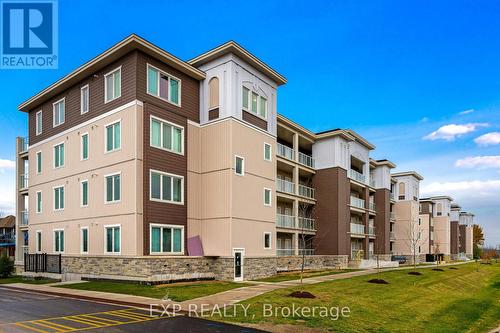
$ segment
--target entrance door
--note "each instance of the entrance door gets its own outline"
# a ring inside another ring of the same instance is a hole
[[[244,250],[238,249],[234,249],[234,280],[237,281],[243,281],[244,273],[244,268],[243,270],[244,264]]]

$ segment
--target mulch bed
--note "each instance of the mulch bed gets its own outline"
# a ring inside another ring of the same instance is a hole
[[[407,273],[410,275],[414,275],[419,276],[423,274],[419,272],[412,271],[412,272]]]
[[[449,269],[454,270],[458,270],[458,268],[454,267],[449,267]]]
[[[435,268],[431,270],[435,271],[445,271],[443,269],[437,268]]]
[[[308,292],[304,291],[305,292],[295,291],[288,295],[289,297],[302,298],[311,298],[309,299],[317,298],[314,295]]]
[[[491,263],[487,262],[483,262],[480,264],[487,265],[493,265]]]
[[[370,283],[379,284],[388,284],[390,283],[382,279],[372,279],[367,281]]]

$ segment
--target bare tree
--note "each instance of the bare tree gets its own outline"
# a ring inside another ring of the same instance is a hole
[[[303,278],[305,266],[306,254],[306,249],[309,248],[309,245],[312,245],[312,238],[308,238],[304,231],[310,230],[310,226],[306,226],[306,220],[304,220],[300,224],[300,218],[307,218],[314,215],[315,206],[303,202],[299,202],[298,209],[299,227],[301,231],[300,235],[299,250],[302,246],[301,262],[300,281],[300,291],[302,294],[304,290],[303,283]]]
[[[423,236],[423,229],[418,222],[410,221],[409,229],[407,231],[407,241],[413,260],[414,269],[416,272],[417,261],[417,257],[420,252],[419,249],[422,244],[427,240]]]
[[[440,259],[441,250],[440,249],[440,245],[438,237],[435,237],[434,242],[433,250],[434,258],[436,261],[436,267],[439,267]]]

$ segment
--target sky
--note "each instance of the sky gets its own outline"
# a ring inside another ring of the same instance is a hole
[[[286,77],[289,82],[278,91],[278,112],[314,131],[340,127],[354,129],[376,146],[373,157],[391,159],[397,166],[396,171],[415,170],[425,178],[421,185],[421,195],[451,195],[464,209],[476,214],[476,222],[483,226],[487,244],[500,245],[500,37],[500,1],[266,1],[127,1],[59,0],[59,68],[55,70],[0,70],[0,122],[3,126],[0,135],[0,211],[11,214],[14,210],[14,171],[15,137],[27,135],[27,116],[16,108],[23,101],[130,34],[134,32],[182,59],[187,60],[228,40],[234,40]]]

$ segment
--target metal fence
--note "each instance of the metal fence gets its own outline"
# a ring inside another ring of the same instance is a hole
[[[32,254],[24,253],[24,272],[43,272],[61,274],[61,254],[48,254],[44,253],[40,254]]]

